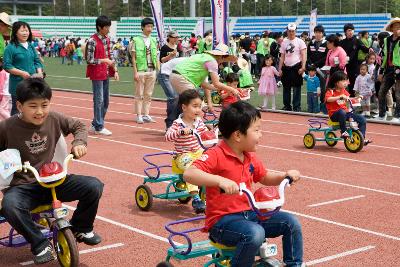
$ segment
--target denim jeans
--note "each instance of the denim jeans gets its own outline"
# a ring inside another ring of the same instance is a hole
[[[16,106],[16,97],[15,95],[11,95],[12,101],[11,113],[9,114],[12,116],[18,113],[19,113],[19,112]]]
[[[94,127],[96,131],[101,131],[104,127],[104,123],[105,115],[106,115],[109,104],[109,79],[105,80],[92,80],[92,84],[94,109],[94,117],[92,122],[92,126]]]
[[[158,80],[167,98],[167,118],[165,119],[166,127],[167,128],[169,128],[172,124],[175,119],[177,119],[178,115],[178,110],[177,106],[178,102],[178,94],[173,88],[170,82],[169,81],[169,75],[164,75],[166,74],[159,73],[158,76]]]
[[[282,235],[283,247],[283,260],[286,266],[301,266],[303,259],[303,242],[301,226],[296,217],[286,212],[279,212],[268,219],[263,221],[259,220],[254,211],[246,211],[242,212],[226,215],[219,220],[209,231],[210,237],[213,241],[229,246],[236,246],[235,254],[231,262],[231,267],[252,267],[257,253],[265,238],[274,238]]]
[[[385,73],[383,79],[379,92],[378,98],[379,100],[379,115],[380,117],[384,117],[386,112],[387,103],[386,96],[388,92],[393,85],[395,85],[395,89],[396,109],[394,115],[396,117],[400,117],[400,80],[396,80],[395,77],[394,69],[390,69],[388,68]]]
[[[297,87],[293,86],[293,110],[296,111],[301,111],[301,86]],[[292,109],[291,102],[291,87],[285,87],[284,85],[283,90],[283,100],[284,106],[287,110],[291,110]]]
[[[346,122],[350,117],[354,119],[358,124],[358,127],[363,135],[364,139],[365,138],[366,130],[366,121],[365,117],[361,115],[348,112],[348,113],[342,109],[341,109],[332,114],[333,115],[329,118],[334,122],[338,122],[340,123],[341,133],[345,132],[346,130]]]
[[[320,111],[320,107],[318,102],[318,98],[319,98],[316,92],[307,92],[307,100],[308,112],[311,113],[318,113]]]
[[[37,184],[28,184],[13,186],[8,189],[3,196],[2,205],[2,213],[9,224],[31,244],[31,252],[36,255],[46,247],[49,243],[48,239],[44,237],[40,229],[36,226],[31,217],[30,211],[38,206],[51,203],[52,199],[50,189],[45,188]],[[75,175],[67,175],[67,179],[60,185],[56,189],[58,199],[64,202],[79,201],[77,207],[70,221],[74,231],[86,233],[93,230],[93,225],[97,211],[99,202],[103,189],[104,184],[96,178],[87,176]]]

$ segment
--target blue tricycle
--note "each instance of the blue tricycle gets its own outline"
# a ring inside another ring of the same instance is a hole
[[[173,230],[172,227],[176,225],[192,222],[204,220],[204,216],[175,221],[168,223],[164,228],[170,233],[168,239],[171,246],[167,252],[166,262],[169,262],[173,258],[177,260],[186,260],[206,256],[211,258],[202,266],[207,267],[211,266],[226,267],[231,266],[230,262],[234,254],[236,247],[229,247],[219,243],[216,243],[210,240],[206,240],[198,242],[192,242],[189,236],[189,233],[202,231],[204,227],[198,227],[180,231]],[[247,189],[245,183],[239,184],[240,194],[245,194],[249,201],[251,208],[256,212],[258,216],[265,217],[269,217],[278,212],[284,203],[284,190],[292,181],[292,177],[286,177],[281,183],[279,187],[279,199],[274,199],[262,202],[256,202],[253,193]],[[276,267],[284,266],[282,262],[274,258],[277,254],[278,250],[276,244],[269,243],[267,239],[260,248],[258,255],[260,258],[254,262],[253,266],[260,267]],[[186,244],[176,244],[173,239],[177,237],[182,237],[186,240]],[[269,210],[266,212],[263,210]]]
[[[183,170],[180,170],[176,165],[174,160],[172,160],[172,164],[157,164],[150,160],[155,157],[166,156],[170,159],[177,155],[173,152],[158,152],[160,153],[144,154],[143,159],[149,166],[144,169],[145,176],[143,184],[138,186],[135,192],[135,198],[137,206],[144,211],[149,211],[153,203],[153,198],[172,200],[178,200],[181,204],[186,204],[191,200],[192,196],[187,190],[187,186],[183,178]],[[214,133],[213,140],[203,140],[197,132],[193,130],[193,135],[195,135],[199,143],[204,150],[216,145],[218,141]],[[147,183],[153,184],[156,183],[166,183],[165,192],[160,194],[153,194]],[[204,188],[200,188],[200,197],[204,202],[205,198],[205,193]],[[175,171],[175,173],[171,173],[163,174],[162,171],[166,169],[171,170],[171,169]]]

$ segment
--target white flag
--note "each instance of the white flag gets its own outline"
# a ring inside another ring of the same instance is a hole
[[[70,6],[70,0],[68,0],[68,6]]]
[[[310,18],[309,33],[311,39],[314,35],[314,29],[317,24],[317,9],[315,9],[311,11],[310,16]]]
[[[213,20],[213,47],[214,47],[220,43],[227,44],[228,44],[228,19],[227,17],[229,12],[228,11],[229,7],[228,2],[228,0],[211,0],[211,12]]]
[[[269,0],[269,3],[272,3],[272,0]]]
[[[129,2],[129,0],[123,0],[123,4],[128,4]]]
[[[246,0],[241,0],[241,3],[244,3],[245,1]]]
[[[197,23],[193,32],[194,32],[196,36],[203,36],[204,34],[204,19],[199,19],[197,22]]]
[[[297,0],[297,2],[301,2],[301,0]]]
[[[156,27],[159,40],[162,45],[165,43],[165,39],[164,24],[164,19],[163,15],[162,4],[161,0],[150,0],[150,3],[153,16],[155,21],[155,25]]]

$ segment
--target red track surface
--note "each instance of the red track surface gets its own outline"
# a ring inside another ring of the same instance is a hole
[[[373,139],[374,143],[363,149],[360,153],[354,154],[347,152],[342,142],[332,149],[320,141],[312,151],[303,147],[302,138],[307,131],[307,117],[272,113],[262,113],[263,136],[257,152],[264,162],[268,169],[279,171],[298,168],[305,177],[295,186],[287,190],[287,200],[284,209],[297,214],[303,226],[305,261],[320,266],[396,266],[400,257],[400,224],[399,220],[400,186],[398,180],[400,172],[400,127],[370,123],[367,130],[368,138]],[[166,241],[167,233],[163,226],[170,221],[194,216],[190,205],[181,205],[174,201],[155,200],[152,209],[148,212],[139,211],[134,201],[134,191],[142,182],[143,169],[145,165],[142,159],[143,154],[172,149],[172,144],[164,142],[164,130],[165,102],[152,102],[152,112],[158,123],[140,125],[136,125],[132,99],[112,97],[106,120],[106,127],[114,133],[111,137],[90,136],[89,140],[88,155],[72,165],[72,172],[96,176],[106,184],[98,213],[99,217],[95,223],[95,228],[103,238],[103,242],[98,247],[113,245],[117,247],[80,255],[81,266],[154,266],[165,258],[169,245]],[[89,126],[92,117],[92,95],[54,91],[53,110],[79,118]],[[0,248],[0,266],[19,266],[32,258],[28,247],[18,249]],[[177,266],[201,266],[208,258],[202,258],[184,262],[173,262]],[[351,197],[359,197],[351,200],[311,207],[309,205]],[[165,184],[151,184],[152,192],[162,192]],[[192,237],[196,241],[207,239],[207,235],[198,233]],[[280,239],[272,239],[278,246],[281,252]],[[314,260],[335,256],[320,263]],[[91,249],[87,246],[79,245],[80,250]],[[1,224],[0,233],[4,233],[7,229]],[[55,262],[47,266],[57,266]],[[68,205],[75,206],[76,202]]]

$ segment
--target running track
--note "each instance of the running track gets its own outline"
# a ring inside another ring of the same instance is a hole
[[[356,154],[348,153],[341,142],[333,149],[319,142],[313,150],[304,149],[302,138],[307,130],[306,117],[273,113],[262,113],[263,136],[257,152],[269,170],[280,171],[297,168],[304,175],[299,183],[287,190],[287,200],[284,209],[297,215],[302,223],[304,239],[304,258],[309,266],[396,266],[400,257],[400,224],[399,220],[400,186],[398,181],[400,172],[400,127],[378,124],[368,124],[367,135],[375,142]],[[106,120],[106,127],[113,132],[112,137],[90,136],[87,156],[71,165],[73,172],[99,177],[106,184],[94,228],[104,239],[98,247],[89,247],[79,244],[81,266],[154,266],[165,258],[169,245],[166,241],[167,234],[163,227],[167,222],[194,216],[190,205],[182,205],[172,201],[155,200],[152,209],[148,212],[139,211],[134,201],[134,191],[142,182],[144,164],[142,154],[172,150],[172,144],[164,142],[164,130],[165,102],[152,102],[152,114],[158,123],[138,125],[134,122],[133,99],[112,97]],[[92,117],[92,95],[55,91],[52,109],[77,118],[89,125]],[[20,249],[0,248],[0,266],[18,266],[30,264],[31,256],[28,246]],[[200,267],[207,257],[184,262],[174,262],[175,266]],[[153,192],[162,192],[165,184],[151,185]],[[208,236],[199,233],[192,236],[195,241],[204,240]],[[281,239],[271,239],[277,244],[281,253]],[[68,203],[68,207],[73,210],[77,203]],[[0,228],[1,235],[7,231],[3,224]],[[58,266],[55,262],[47,266]],[[171,159],[163,159],[164,164]]]

